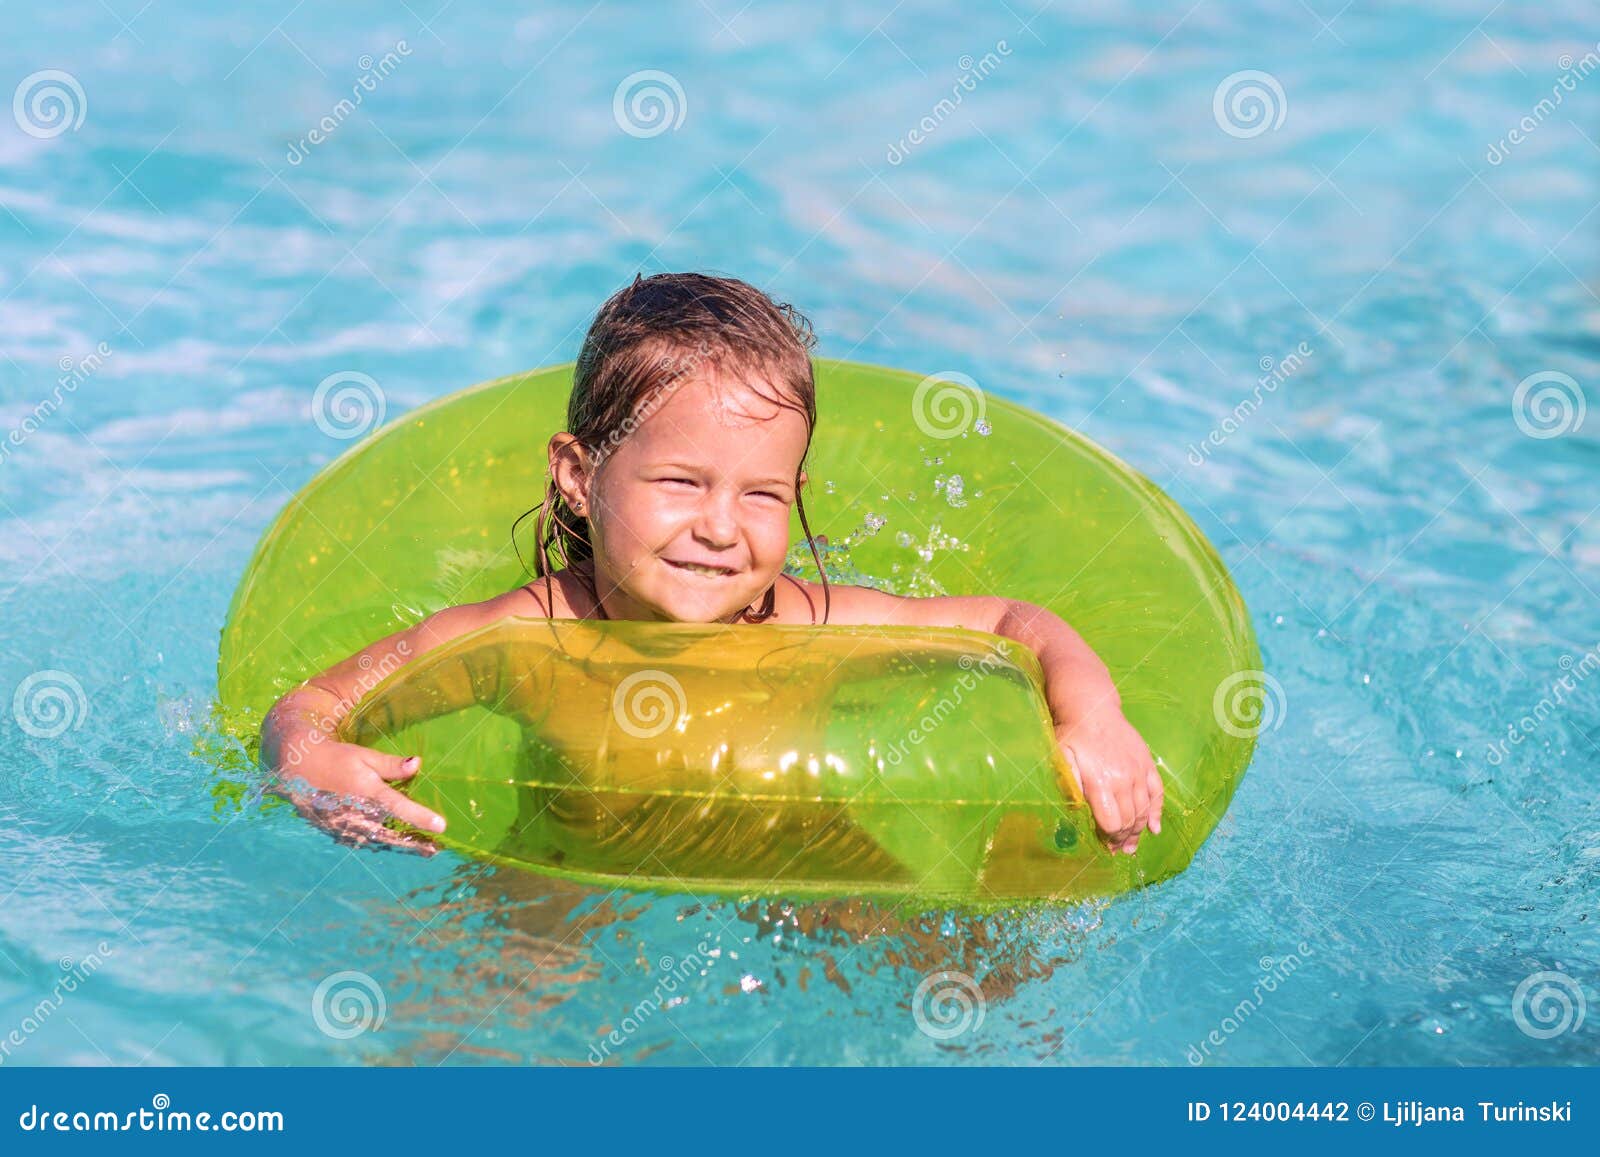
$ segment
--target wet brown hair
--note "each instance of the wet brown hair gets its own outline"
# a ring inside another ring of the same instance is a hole
[[[602,304],[587,333],[576,364],[565,427],[594,458],[596,467],[680,385],[702,369],[758,371],[779,388],[778,396],[759,394],[766,400],[802,415],[807,425],[806,458],[817,419],[815,385],[809,352],[817,343],[810,322],[790,304],[776,302],[760,289],[740,280],[697,273],[667,273],[637,278]],[[567,505],[552,476],[541,502],[512,525],[514,547],[517,524],[537,514],[533,574],[546,582],[547,593],[556,566],[569,567],[594,560],[586,521]],[[825,623],[832,604],[826,574],[808,523],[796,474],[796,509],[823,584]],[[740,620],[759,624],[774,615],[776,584],[768,589],[758,609],[745,608]],[[595,605],[604,616],[591,567],[586,569]]]

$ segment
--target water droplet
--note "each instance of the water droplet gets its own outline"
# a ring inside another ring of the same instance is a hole
[[[974,428],[980,436],[987,436],[991,433],[992,429],[991,425],[984,419],[980,418],[975,423]]]

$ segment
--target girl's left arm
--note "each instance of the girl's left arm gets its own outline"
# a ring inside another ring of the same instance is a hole
[[[1162,781],[1146,743],[1122,714],[1120,697],[1103,662],[1072,627],[1048,609],[1019,600],[988,596],[907,598],[864,587],[831,587],[831,624],[890,624],[962,627],[1009,637],[1031,648],[1038,657],[1045,677],[1045,693],[1058,740],[1111,851],[1134,852],[1143,831],[1159,833],[1164,796]]]

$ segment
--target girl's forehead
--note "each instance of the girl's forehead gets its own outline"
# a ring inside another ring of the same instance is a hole
[[[724,443],[733,438],[745,443],[772,442],[774,450],[793,440],[802,452],[806,438],[806,420],[796,409],[779,401],[782,389],[760,377],[727,374],[693,379],[675,387],[641,424],[637,432],[643,443],[653,449],[688,443]]]

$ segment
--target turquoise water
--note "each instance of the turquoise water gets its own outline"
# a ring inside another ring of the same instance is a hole
[[[1587,72],[1600,32],[1584,5],[1344,8],[1328,3],[995,8],[684,5],[648,19],[567,3],[489,12],[477,4],[204,7],[110,2],[30,10],[0,46],[0,97],[44,69],[67,105],[0,113],[0,689],[0,1056],[4,1063],[650,1063],[1563,1064],[1595,1061],[1600,960],[1600,676],[1600,415],[1576,422],[1600,379],[1600,80]],[[827,355],[965,375],[1079,428],[1151,476],[1190,511],[1235,570],[1277,686],[1272,722],[1230,813],[1185,876],[1107,904],[989,918],[600,894],[442,856],[429,859],[341,847],[283,810],[215,804],[212,768],[192,752],[213,700],[218,629],[254,541],[297,488],[348,444],[312,418],[313,393],[332,374],[370,377],[389,415],[475,381],[572,357],[594,307],[634,272],[691,267],[748,277],[810,313]],[[613,99],[625,77],[664,72],[670,128]],[[1214,100],[1225,79],[1245,71],[1268,107]]]

